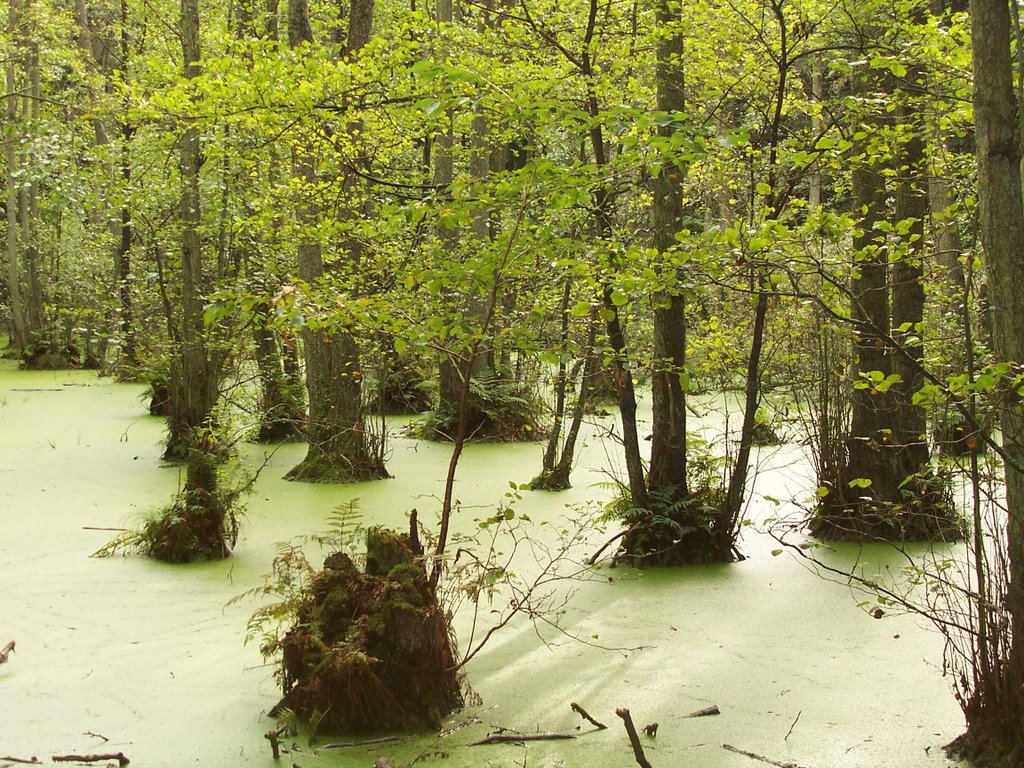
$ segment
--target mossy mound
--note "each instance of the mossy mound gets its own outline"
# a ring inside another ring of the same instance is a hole
[[[367,532],[366,571],[360,571],[349,556],[339,551],[330,555],[309,586],[295,622],[282,641],[281,679],[284,696],[276,710],[287,708],[306,719],[319,719],[319,728],[334,732],[359,733],[387,731],[418,731],[438,728],[443,717],[463,705],[448,622],[428,582],[417,541],[384,529],[372,528]]]

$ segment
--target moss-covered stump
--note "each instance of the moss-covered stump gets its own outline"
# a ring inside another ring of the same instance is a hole
[[[217,455],[193,449],[188,455],[186,487],[167,508],[143,527],[140,538],[144,553],[156,559],[171,563],[184,563],[205,560],[223,559],[229,555],[237,540],[238,527],[234,509],[238,496],[238,491],[225,491],[219,487],[217,473],[219,462]]]
[[[281,680],[284,696],[276,709],[288,708],[305,719],[319,719],[319,728],[334,732],[418,731],[437,728],[443,717],[463,705],[448,622],[428,583],[417,542],[382,528],[368,530],[366,571],[360,571],[349,556],[339,551],[330,555],[310,585],[294,625],[282,642]]]

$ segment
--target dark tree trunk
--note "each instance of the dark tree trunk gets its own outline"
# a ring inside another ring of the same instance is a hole
[[[920,334],[924,305],[921,253],[927,199],[923,179],[923,148],[919,113],[908,103],[897,117],[911,130],[898,164],[901,178],[896,190],[896,220],[913,219],[903,247],[893,250],[881,225],[887,221],[886,201],[892,192],[886,186],[884,160],[871,158],[870,135],[856,144],[853,153],[861,158],[852,173],[853,213],[860,217],[854,241],[855,270],[851,285],[851,316],[856,328],[851,422],[847,445],[847,462],[835,478],[821,478],[829,489],[812,524],[812,531],[823,538],[865,540],[881,539],[894,541],[956,538],[959,534],[946,493],[940,484],[926,474],[928,453],[923,415],[910,401],[922,382]],[[888,95],[893,91],[890,77],[869,69],[856,80],[857,91],[867,104],[880,93]],[[859,118],[869,133],[886,129],[892,118],[876,109]]]
[[[221,353],[211,348],[204,321],[204,289],[207,277],[204,272],[204,254],[200,231],[202,222],[200,173],[203,162],[200,132],[191,117],[179,139],[179,164],[182,188],[180,207],[181,233],[181,319],[178,333],[174,335],[169,381],[169,440],[165,456],[185,460],[186,478],[183,490],[172,504],[161,516],[147,524],[145,531],[149,553],[156,558],[171,562],[227,557],[235,541],[236,529],[229,494],[219,487],[218,470],[221,461],[213,429],[213,412],[219,393]],[[185,78],[192,79],[201,73],[200,16],[198,0],[181,0],[181,36]]]
[[[19,201],[18,191],[20,186],[17,182],[19,167],[16,141],[6,141],[6,256],[7,260],[6,281],[11,317],[12,344],[20,357],[28,349],[28,331],[23,309],[23,301],[21,288],[19,242],[19,223],[18,219]],[[16,125],[19,118],[18,109],[18,90],[16,70],[17,58],[12,51],[8,51],[5,68],[6,82],[6,114],[8,125]],[[20,20],[21,10],[21,0],[9,0],[7,32],[10,40],[15,41]]]

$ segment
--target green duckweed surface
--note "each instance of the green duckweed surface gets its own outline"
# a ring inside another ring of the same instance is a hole
[[[231,598],[261,583],[279,542],[324,530],[330,510],[358,498],[365,523],[404,527],[407,511],[415,506],[426,524],[435,519],[450,447],[394,438],[389,481],[346,487],[293,484],[279,478],[302,457],[303,445],[285,446],[270,456],[248,505],[235,555],[225,562],[170,567],[135,557],[91,558],[115,533],[97,528],[127,528],[168,500],[179,483],[178,470],[159,461],[162,422],[147,415],[139,386],[115,384],[85,372],[19,372],[6,362],[0,371],[0,644],[15,640],[17,649],[0,669],[0,754],[26,758],[72,753],[124,752],[136,766],[275,766],[263,734],[274,725],[264,714],[279,698],[271,670],[243,637],[253,603],[228,604]],[[394,765],[621,768],[635,763],[615,708],[629,707],[638,726],[658,722],[657,737],[642,739],[654,767],[739,768],[766,764],[723,748],[722,744],[803,768],[949,767],[940,747],[960,733],[962,718],[942,673],[942,638],[910,615],[871,619],[847,586],[821,579],[790,555],[772,556],[776,543],[751,525],[740,547],[749,559],[734,565],[644,572],[626,568],[603,569],[594,580],[579,585],[558,620],[590,645],[520,620],[499,633],[467,667],[468,683],[482,701],[451,717],[447,732],[362,747],[314,751],[303,738],[276,766],[370,766],[382,755]],[[541,450],[537,445],[475,445],[467,450],[457,487],[463,531],[493,512],[511,482],[526,482],[538,471]],[[617,450],[603,435],[608,423],[592,427],[569,493],[524,493],[517,512],[560,526],[570,505],[606,498],[606,472]],[[757,480],[758,493],[784,499],[805,493],[811,472],[800,448],[789,446],[765,454]],[[582,724],[578,739],[518,745],[465,746],[499,727],[527,732],[569,731]],[[824,554],[836,565],[858,561],[869,569],[902,562],[891,550],[846,548]],[[594,733],[569,707],[576,701],[610,728]],[[242,453],[251,465],[263,461],[264,448],[247,445]],[[462,642],[469,636],[471,617],[464,611],[455,621]],[[755,494],[751,517],[772,515],[768,504]],[[715,704],[719,716],[686,718],[689,713]],[[589,547],[597,548],[610,534],[594,531]]]

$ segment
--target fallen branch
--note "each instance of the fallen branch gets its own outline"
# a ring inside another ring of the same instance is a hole
[[[42,764],[38,758],[34,756],[29,759],[23,759],[10,756],[0,756],[0,761],[5,761],[13,763],[26,764]]]
[[[602,730],[607,729],[606,725],[596,720],[577,703],[572,701],[571,705],[571,709],[579,714],[583,718],[595,726],[597,729]]]
[[[635,759],[638,765],[642,768],[653,768],[646,758],[628,708],[617,708],[615,714],[622,719],[633,750]]]
[[[789,730],[784,738],[784,741],[788,741],[789,736],[791,735],[794,729],[802,714],[802,709],[797,715],[790,727]]]
[[[513,734],[507,733],[493,734],[481,740],[469,744],[466,746],[475,746],[499,743],[514,743],[530,741],[553,740],[559,740],[574,739],[578,737],[574,734],[562,733],[554,733],[524,734]]]
[[[15,650],[15,641],[11,640],[0,652],[0,664],[7,662],[9,654]]]
[[[53,762],[78,762],[82,763],[103,762],[110,760],[116,760],[121,767],[128,765],[131,761],[121,752],[116,753],[97,754],[81,755],[56,755],[51,758]]]
[[[401,736],[386,736],[362,741],[342,742],[336,742],[318,745],[317,749],[334,749],[354,747],[399,741],[404,737]]]
[[[755,753],[739,749],[733,746],[724,743],[721,748],[776,767],[777,768],[803,768],[796,763],[777,761]]]
[[[120,532],[125,532],[131,529],[125,528],[111,527],[85,526],[81,526],[83,530],[103,531]]]
[[[721,714],[719,707],[717,705],[713,705],[699,710],[687,715],[688,718],[704,717],[709,716],[713,716]]]

